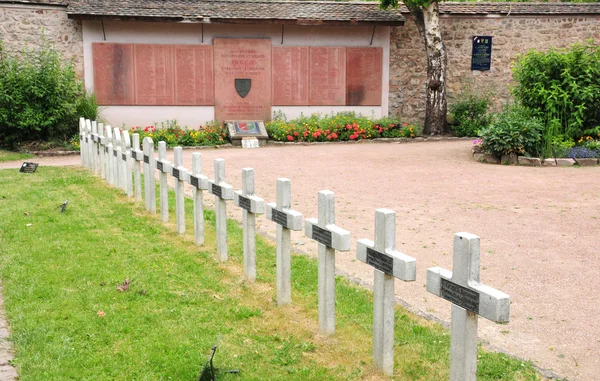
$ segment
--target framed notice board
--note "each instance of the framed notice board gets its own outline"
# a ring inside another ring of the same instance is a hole
[[[472,43],[472,57],[471,70],[488,71],[490,70],[491,66],[492,40],[492,36],[473,36]]]

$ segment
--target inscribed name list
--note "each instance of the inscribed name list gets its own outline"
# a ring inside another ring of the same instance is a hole
[[[99,105],[134,105],[134,71],[133,44],[93,43],[92,47],[94,82],[94,91]]]
[[[209,45],[174,45],[175,73],[175,105],[214,105],[213,59],[213,47]]]
[[[382,104],[382,79],[383,57],[383,48],[379,47],[349,47],[346,49],[347,61],[347,82],[346,105],[377,106]]]
[[[230,120],[270,120],[271,108],[271,41],[266,39],[234,39],[214,38],[215,104],[215,113],[216,119],[221,121]],[[236,91],[236,80],[238,80],[238,88]]]
[[[174,105],[174,78],[173,55],[173,45],[145,44],[134,44],[134,50],[135,72],[135,101],[137,105]]]
[[[309,105],[346,105],[346,47],[310,47],[310,82]]]
[[[273,105],[308,105],[309,81],[309,47],[273,47],[272,51],[273,57],[273,71],[272,75],[273,91]]]

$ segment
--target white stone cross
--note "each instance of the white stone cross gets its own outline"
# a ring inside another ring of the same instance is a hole
[[[105,129],[103,123],[97,123],[98,140],[99,146],[100,168],[100,175],[102,179],[106,179],[106,144]]]
[[[203,195],[203,190],[208,190],[209,188],[208,177],[202,174],[202,161],[200,153],[192,153],[192,174],[188,177],[189,181],[193,188],[194,212],[194,222],[195,240],[197,245],[201,245],[204,244],[204,218]]]
[[[113,151],[113,138],[112,129],[110,125],[105,126],[107,144],[105,150],[106,159],[107,173],[107,180],[110,185],[114,185],[114,178]]]
[[[91,132],[92,134],[91,127],[91,120],[87,119],[85,120],[86,130],[85,142],[86,144],[86,154],[87,166],[88,168],[93,170],[92,147]]]
[[[156,166],[159,173],[159,205],[161,218],[162,222],[166,223],[169,221],[168,190],[168,175],[172,173],[172,165],[166,158],[166,142],[162,141],[158,141],[158,159],[156,162]]]
[[[80,117],[79,122],[80,145],[80,163],[82,167],[86,166],[86,162],[85,145],[84,147],[85,141],[85,119],[82,117]]]
[[[140,142],[138,133],[134,133],[132,136],[132,142],[133,144],[132,149],[133,169],[134,175],[135,201],[142,201],[141,173],[140,165],[143,160],[143,151],[140,150]]]
[[[276,203],[266,203],[266,217],[277,224],[276,237],[276,283],[277,301],[278,305],[286,305],[291,303],[291,230],[300,231],[302,228],[303,215],[299,212],[291,209],[291,181],[286,178],[278,178],[276,185]]]
[[[145,137],[143,140],[143,149],[144,171],[144,181],[145,185],[144,187],[145,191],[144,193],[146,210],[153,214],[156,214],[156,203],[155,180],[155,175],[154,177],[155,169],[154,146],[153,140],[149,137]]]
[[[114,169],[113,173],[114,181],[114,186],[119,189],[123,189],[121,182],[122,177],[121,158],[121,135],[119,130],[116,126],[113,130],[113,161]]]
[[[128,130],[122,130],[122,136],[123,150],[121,159],[123,160],[123,169],[124,167],[123,176],[124,190],[125,190],[129,198],[133,197],[132,169],[132,162],[131,139]]]
[[[357,243],[357,259],[374,267],[374,292],[373,353],[374,365],[388,375],[393,375],[394,361],[394,314],[395,299],[394,288],[395,278],[406,281],[414,281],[416,277],[416,259],[400,252],[395,249],[396,231],[395,212],[389,209],[376,209],[375,216],[375,242],[368,239],[360,239]]]
[[[480,283],[480,238],[475,235],[463,232],[454,234],[453,272],[437,267],[427,269],[427,291],[452,302],[451,326],[450,365],[450,381],[475,381],[477,368],[477,323],[478,315],[495,322],[504,323],[509,322],[510,304],[510,296],[500,291]]]
[[[319,243],[318,270],[318,305],[319,325],[321,333],[329,335],[335,333],[335,251],[350,251],[350,232],[347,231],[335,225],[335,204],[334,193],[327,190],[318,192],[318,220],[313,218],[306,219],[305,226],[305,235]]]
[[[91,121],[91,137],[92,159],[92,169],[95,175],[99,174],[98,155],[98,137],[97,122],[95,121]]]
[[[183,235],[186,229],[185,224],[185,203],[184,182],[189,180],[189,173],[187,169],[183,167],[183,152],[182,147],[174,147],[174,164],[172,168],[172,176],[176,179],[175,188],[176,214],[176,222],[178,234]]]
[[[244,273],[247,279],[251,281],[256,281],[256,240],[255,215],[264,213],[264,200],[254,195],[255,190],[254,181],[254,169],[250,168],[242,168],[242,190],[234,192],[234,203],[243,209],[243,214],[242,218],[243,224],[243,251]]]
[[[216,210],[216,224],[217,246],[218,259],[222,262],[226,262],[228,258],[227,235],[227,228],[226,221],[227,217],[226,212],[226,200],[233,200],[233,187],[225,182],[225,160],[220,158],[214,161],[215,180],[209,180],[209,192],[215,196]]]

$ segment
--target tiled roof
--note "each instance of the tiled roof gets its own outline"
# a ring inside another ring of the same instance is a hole
[[[281,23],[314,24],[363,24],[386,25],[403,25],[404,17],[396,11],[391,11],[380,10],[377,2],[337,2],[297,1],[235,0],[212,0],[208,1],[188,0],[105,0],[101,1],[89,0],[71,0],[67,9],[68,17],[90,19],[116,19],[125,20],[142,19],[149,20],[248,23],[264,23],[268,22]]]

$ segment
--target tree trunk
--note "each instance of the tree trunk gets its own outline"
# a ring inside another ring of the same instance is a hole
[[[438,1],[434,1],[426,7],[412,6],[409,9],[414,18],[425,47],[427,58],[428,69],[427,73],[428,77],[426,92],[427,97],[426,110],[424,129],[424,134],[438,135],[447,132],[446,113],[447,113],[446,84],[447,52],[444,44],[442,40],[441,31],[439,23],[439,5]]]

